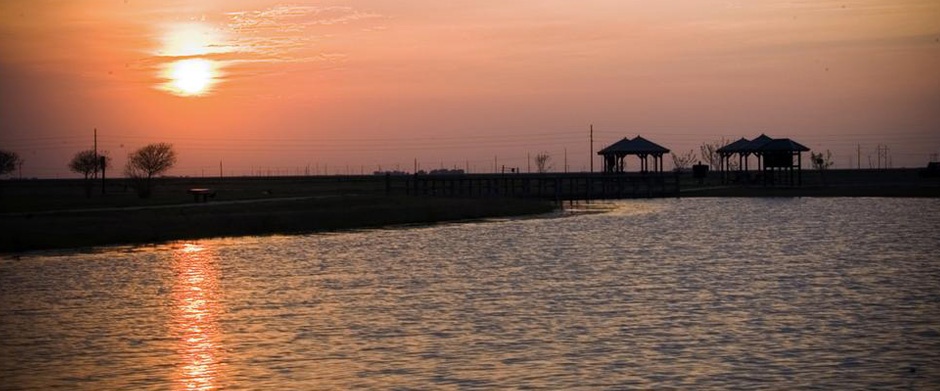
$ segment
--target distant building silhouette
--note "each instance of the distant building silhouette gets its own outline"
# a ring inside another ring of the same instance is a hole
[[[663,173],[663,155],[671,151],[638,135],[635,139],[625,138],[600,150],[597,154],[603,156],[604,164],[604,172],[609,173],[622,173],[626,171],[625,157],[632,155],[636,155],[640,161],[640,172],[644,173],[651,172]],[[651,170],[649,162],[651,156],[653,165]]]

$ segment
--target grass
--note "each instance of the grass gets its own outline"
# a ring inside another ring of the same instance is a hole
[[[142,199],[122,180],[110,180],[105,195],[97,183],[91,197],[86,197],[84,181],[78,180],[48,180],[0,181],[0,232],[0,252],[10,252],[116,244],[149,243],[210,237],[312,232],[424,223],[543,213],[553,210],[554,204],[529,200],[431,198],[385,195],[384,177],[356,177],[202,178],[162,178],[150,199]],[[218,195],[210,202],[197,204],[185,190],[198,187],[212,188]]]

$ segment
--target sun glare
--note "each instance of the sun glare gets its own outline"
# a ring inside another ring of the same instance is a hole
[[[218,82],[221,74],[219,62],[200,57],[225,53],[229,51],[224,42],[224,37],[220,32],[200,23],[186,23],[167,26],[162,41],[162,47],[156,52],[160,57],[168,58],[170,62],[164,63],[160,76],[162,81],[157,88],[179,96],[200,96],[210,93],[214,84]]]
[[[199,95],[206,93],[214,80],[214,67],[212,61],[201,59],[187,59],[174,62],[170,66],[169,75],[170,85],[175,93],[186,96]]]

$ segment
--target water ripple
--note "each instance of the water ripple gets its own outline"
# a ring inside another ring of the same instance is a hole
[[[474,223],[335,234],[224,239],[69,254],[38,254],[0,261],[0,382],[4,389],[225,389],[416,389],[439,388],[478,389],[530,388],[565,389],[680,388],[684,389],[879,388],[940,389],[940,266],[935,256],[940,238],[940,200],[797,199],[680,199],[613,203],[610,212],[549,219]]]

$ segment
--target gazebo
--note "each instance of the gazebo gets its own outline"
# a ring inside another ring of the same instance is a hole
[[[598,155],[604,156],[604,172],[609,173],[621,173],[625,172],[625,157],[631,155],[636,155],[640,160],[640,172],[645,173],[652,171],[662,173],[663,169],[663,155],[671,151],[638,135],[635,139],[624,138],[598,151]],[[653,166],[651,171],[649,165],[649,158],[652,157]]]
[[[738,157],[738,171],[746,173],[749,172],[749,159],[750,155],[756,155],[758,164],[758,171],[762,170],[762,153],[760,148],[764,145],[773,140],[773,139],[765,134],[762,134],[752,140],[748,140],[743,137],[718,149],[717,152],[719,156],[719,169],[722,174],[722,182],[726,181],[728,172],[730,171],[731,160],[736,154]]]
[[[802,185],[802,152],[810,151],[810,149],[803,145],[788,138],[774,139],[762,145],[758,150],[763,159],[763,171],[764,183],[775,183],[777,177],[779,173],[788,173],[782,178],[788,178],[788,183],[792,185],[794,177],[793,172],[795,167],[797,174],[797,185]],[[796,156],[796,162],[793,161]]]
[[[789,171],[789,183],[793,185],[793,169],[797,168],[797,181],[801,185],[801,153],[810,150],[805,146],[787,138],[781,139],[774,139],[765,134],[761,135],[749,141],[743,137],[716,150],[720,158],[720,169],[722,173],[722,181],[726,181],[731,164],[731,160],[736,154],[738,158],[738,172],[749,172],[748,163],[750,154],[756,156],[758,164],[757,170],[763,173],[764,183],[774,182],[779,171]],[[796,164],[792,158],[796,156]]]
[[[743,137],[738,140],[724,146],[716,150],[719,156],[719,169],[721,172],[722,182],[727,181],[727,173],[730,167],[731,159],[734,155],[738,155],[738,170],[748,171],[748,156],[755,152],[750,147],[751,142]]]
[[[758,160],[758,170],[761,170],[763,167],[763,154],[761,150],[762,147],[774,139],[762,133],[761,135],[750,141],[750,142],[746,148],[752,153],[755,154]]]

